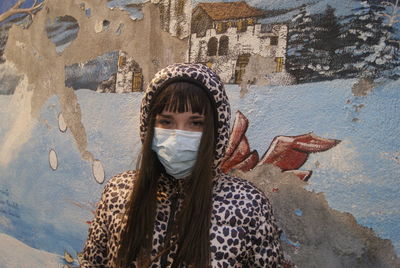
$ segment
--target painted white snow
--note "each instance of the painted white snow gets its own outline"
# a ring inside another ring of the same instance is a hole
[[[279,135],[292,136],[313,132],[320,137],[343,140],[338,146],[328,151],[310,155],[309,159],[301,169],[314,170],[307,186],[309,190],[324,192],[331,207],[354,215],[359,223],[374,229],[379,236],[391,240],[400,253],[400,234],[397,228],[400,224],[399,198],[400,186],[398,182],[399,164],[388,157],[382,157],[382,152],[392,152],[395,148],[399,148],[400,118],[394,115],[400,114],[399,97],[400,80],[377,87],[365,97],[354,97],[350,89],[357,80],[335,80],[326,82],[287,86],[251,87],[243,98],[237,85],[226,85],[227,91],[232,107],[232,117],[238,109],[249,119],[250,124],[246,134],[252,149],[256,149],[261,156],[267,150],[274,137]],[[59,132],[57,115],[60,111],[57,98],[53,96],[43,107],[40,121],[32,131],[33,135],[7,168],[0,165],[0,189],[6,189],[10,200],[20,205],[20,218],[2,217],[1,222],[14,227],[6,232],[17,238],[22,232],[26,244],[62,255],[65,249],[71,252],[80,251],[87,234],[87,221],[91,220],[94,203],[99,200],[103,187],[95,181],[92,162],[83,161],[77,149],[75,141],[70,132]],[[141,143],[139,137],[139,110],[142,93],[138,92],[124,94],[100,93],[89,90],[76,91],[88,142],[87,149],[102,166],[105,182],[112,176],[128,169],[134,169]],[[14,121],[7,119],[14,110],[10,104],[11,96],[0,96],[0,142]],[[55,145],[63,164],[58,166],[56,173],[51,170],[48,163],[49,144]],[[354,105],[366,105],[357,113]],[[0,223],[0,232],[5,232],[6,227]],[[102,174],[100,166],[94,174]],[[45,120],[53,127],[49,128],[44,124]],[[360,119],[356,123],[351,120],[356,117]]]
[[[67,128],[67,125],[65,121],[62,113],[60,112],[58,116],[58,122],[59,130],[62,132],[66,132]]]
[[[96,182],[99,182],[97,183],[102,184],[104,181],[105,176],[104,171],[104,169],[100,161],[99,160],[95,160],[94,159],[92,168],[94,179],[95,177]]]
[[[5,268],[47,268],[58,268],[62,267],[63,263],[61,256],[44,251],[33,248],[14,238],[5,234],[0,233],[0,267]]]
[[[51,149],[49,152],[49,164],[52,170],[56,170],[58,166],[58,159],[57,154],[54,149]]]
[[[31,106],[33,91],[29,89],[28,78],[24,77],[17,87],[8,104],[6,108],[13,112],[8,114],[2,114],[2,117],[7,117],[12,124],[5,130],[6,134],[0,138],[0,165],[7,166],[18,154],[24,144],[28,141],[31,136],[31,132],[36,122],[31,115]]]

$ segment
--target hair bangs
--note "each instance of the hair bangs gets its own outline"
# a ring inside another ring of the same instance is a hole
[[[204,89],[192,83],[182,81],[172,83],[162,90],[159,96],[158,107],[154,107],[156,114],[160,114],[163,111],[176,112],[180,113],[187,112],[197,113],[205,115],[207,110],[206,108],[206,104],[211,102],[210,101],[207,94]]]
[[[136,261],[139,267],[149,267],[155,261],[171,253],[173,243],[177,244],[176,256],[170,267],[174,268],[183,267],[202,268],[210,266],[210,234],[214,170],[213,165],[215,157],[218,119],[214,100],[205,88],[190,82],[180,81],[174,81],[154,95],[154,99],[150,105],[148,128],[144,142],[136,180],[129,200],[127,209],[128,217],[116,261],[118,268],[129,268],[132,262]],[[176,237],[176,241],[166,240],[164,247],[156,259],[151,259],[154,224],[156,220],[158,182],[165,171],[156,154],[151,148],[154,131],[155,116],[163,111],[200,113],[205,116],[203,131],[199,147],[197,159],[192,174],[185,183],[182,207],[176,215],[176,225],[171,230],[171,238]],[[203,216],[195,217],[198,213]]]

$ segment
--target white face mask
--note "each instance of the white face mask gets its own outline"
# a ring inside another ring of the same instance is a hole
[[[197,158],[197,154],[202,134],[202,132],[184,131],[182,130],[172,129],[154,128],[154,135],[152,143],[152,150],[156,152],[160,161],[163,165],[167,173],[177,179],[180,179],[189,176],[191,173]]]

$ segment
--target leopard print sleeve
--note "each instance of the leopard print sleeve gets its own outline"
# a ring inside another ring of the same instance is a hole
[[[260,210],[261,214],[259,218],[259,223],[250,233],[250,241],[251,241],[249,250],[250,254],[250,267],[264,267],[271,267],[273,268],[278,267],[282,267],[282,263],[284,259],[280,243],[280,237],[281,231],[279,227],[277,226],[276,221],[273,215],[272,208],[267,198],[264,196],[261,200],[261,204]]]
[[[109,193],[110,191],[110,184],[107,184],[103,192],[101,200],[97,203],[97,207],[94,218],[91,223],[88,233],[88,237],[83,250],[82,255],[81,264],[80,268],[99,267],[108,267],[107,246],[107,242],[109,239],[110,233],[108,229],[107,214]]]

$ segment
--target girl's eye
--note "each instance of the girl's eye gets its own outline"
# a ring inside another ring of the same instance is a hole
[[[193,121],[192,124],[193,126],[198,127],[202,127],[204,125],[204,121]]]
[[[165,126],[169,125],[171,123],[170,120],[160,119],[159,121],[158,119],[156,123],[160,125]]]

